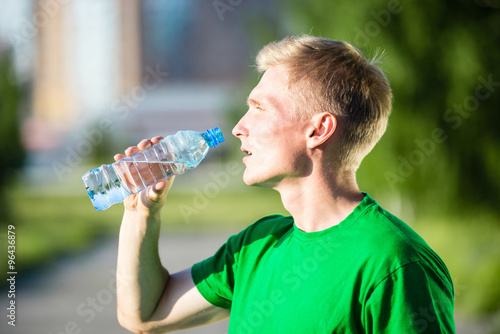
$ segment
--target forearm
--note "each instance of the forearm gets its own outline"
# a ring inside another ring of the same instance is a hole
[[[136,323],[142,323],[148,320],[153,313],[169,279],[168,271],[162,266],[158,252],[158,243],[160,231],[160,221],[159,214],[149,216],[139,211],[130,211],[126,210],[123,218],[120,232],[119,243],[117,273],[117,289],[118,315],[121,321]]]

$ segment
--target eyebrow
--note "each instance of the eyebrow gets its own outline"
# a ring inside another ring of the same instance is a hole
[[[274,105],[272,102],[267,99],[265,99],[261,102],[256,100],[252,98],[248,98],[247,101],[247,106],[255,105],[260,106],[265,106],[270,105],[268,106],[273,107]]]

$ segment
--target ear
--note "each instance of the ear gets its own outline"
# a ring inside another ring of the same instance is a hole
[[[314,115],[311,119],[311,123],[308,131],[307,146],[309,149],[315,148],[326,142],[334,133],[337,125],[336,117],[332,114],[328,112],[324,112],[319,114]]]

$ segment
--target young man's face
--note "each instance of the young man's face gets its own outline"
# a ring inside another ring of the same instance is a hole
[[[278,185],[284,180],[289,180],[302,176],[308,165],[308,159],[306,153],[306,129],[308,121],[299,117],[295,117],[295,109],[302,106],[295,106],[291,93],[287,87],[287,69],[274,66],[267,70],[256,87],[252,91],[247,99],[249,108],[247,112],[234,128],[232,133],[242,141],[242,149],[247,155],[242,159],[246,167],[243,177],[244,182],[249,185],[255,185],[269,187],[274,187]]]

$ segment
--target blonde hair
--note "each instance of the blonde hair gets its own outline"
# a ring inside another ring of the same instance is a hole
[[[306,117],[317,113],[326,111],[332,113],[337,118],[336,143],[336,164],[340,164],[345,169],[355,171],[363,159],[373,148],[385,131],[391,110],[392,98],[391,89],[387,79],[381,70],[377,67],[378,62],[375,58],[369,62],[358,49],[346,42],[304,35],[299,37],[290,37],[267,45],[257,54],[256,61],[258,71],[263,72],[272,66],[283,66],[288,69],[290,90],[298,97],[301,105],[300,111],[296,112],[299,117]]]

